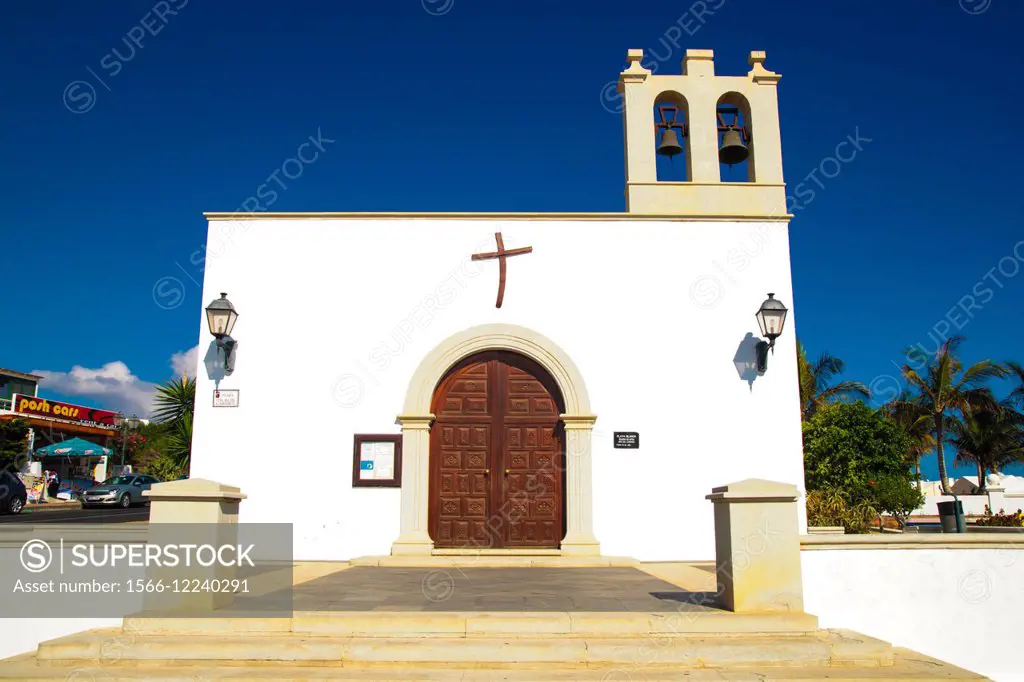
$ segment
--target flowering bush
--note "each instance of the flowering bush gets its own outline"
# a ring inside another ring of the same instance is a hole
[[[985,511],[985,515],[981,518],[977,519],[975,523],[980,526],[1001,527],[1024,527],[1024,513],[1020,508],[1014,513],[1007,514],[1001,508],[998,514],[993,514],[990,508],[986,504]]]
[[[113,451],[115,457],[119,459],[123,451],[127,463],[135,463],[136,454],[144,450],[149,444],[148,438],[143,434],[136,432],[129,432],[125,440],[123,432],[117,432],[112,438],[109,446]]]

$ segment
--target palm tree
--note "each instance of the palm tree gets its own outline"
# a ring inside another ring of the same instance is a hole
[[[991,392],[984,388],[984,384],[991,378],[1006,376],[1008,372],[1006,368],[988,359],[977,362],[965,370],[956,353],[965,337],[955,336],[945,341],[931,357],[927,357],[918,349],[908,349],[905,355],[921,368],[920,372],[907,364],[900,369],[909,386],[917,392],[914,402],[920,405],[928,415],[934,435],[941,489],[944,494],[949,495],[948,475],[943,450],[943,446],[950,420],[968,412],[973,407],[992,403]]]
[[[921,458],[935,448],[935,441],[930,416],[926,409],[904,390],[897,399],[884,406],[887,416],[901,427],[910,438],[910,446],[907,452],[907,460],[914,465],[918,490],[921,490],[921,481],[920,466]]]
[[[157,387],[154,399],[155,410],[152,416],[156,422],[177,422],[187,413],[190,417],[194,411],[196,382],[194,378],[183,375],[180,380],[170,380],[161,386]]]
[[[950,425],[951,441],[958,449],[956,462],[960,464],[973,463],[978,467],[979,492],[985,491],[985,476],[988,471],[998,471],[1004,466],[1024,458],[1024,417],[1008,403],[999,404],[991,397],[991,401],[971,406],[962,420],[955,420]]]
[[[833,379],[842,373],[844,368],[843,361],[825,352],[813,363],[809,362],[804,347],[797,341],[800,398],[803,421],[810,419],[819,407],[831,401],[856,395],[866,398],[871,397],[868,388],[858,381],[843,381],[832,384]]]

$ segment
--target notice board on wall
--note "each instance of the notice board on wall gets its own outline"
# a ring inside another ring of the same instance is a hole
[[[401,487],[401,436],[389,434],[355,434],[354,439],[353,466],[353,487]]]

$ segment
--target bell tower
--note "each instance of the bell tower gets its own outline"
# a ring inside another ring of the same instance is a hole
[[[642,66],[643,50],[632,49],[627,52],[628,67],[620,74],[618,88],[623,98],[627,213],[650,215],[701,216],[712,218],[743,218],[788,219],[782,161],[777,89],[781,75],[764,68],[765,51],[749,52],[750,71],[744,76],[716,76],[712,50],[687,50],[682,65],[682,75],[656,75]],[[676,173],[672,178],[659,177],[659,157],[672,163]]]

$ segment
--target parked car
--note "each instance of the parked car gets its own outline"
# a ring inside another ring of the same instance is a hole
[[[4,468],[0,474],[0,513],[7,514],[18,514],[24,509],[27,499],[27,491],[25,486],[19,477]]]
[[[130,475],[115,476],[84,492],[82,496],[82,506],[86,508],[98,506],[117,506],[123,508],[127,508],[135,504],[149,503],[147,499],[141,493],[160,481],[154,477],[135,474]]]

